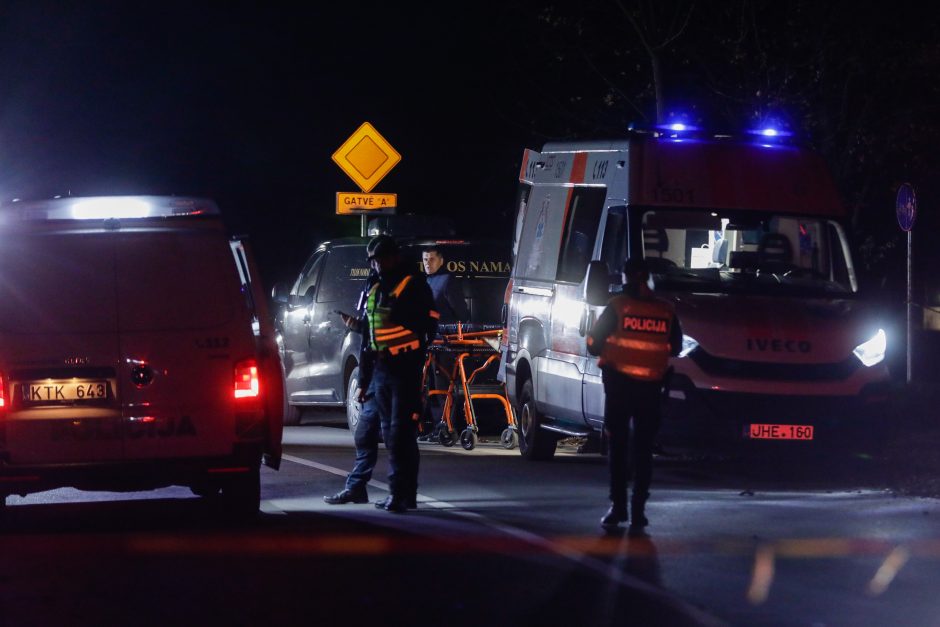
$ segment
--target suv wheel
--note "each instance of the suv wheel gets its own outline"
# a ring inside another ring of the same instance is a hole
[[[353,368],[349,376],[347,384],[346,401],[346,411],[348,426],[351,432],[355,432],[361,410],[361,403],[356,400],[356,392],[359,387],[359,366]]]
[[[226,512],[238,518],[248,519],[257,515],[260,507],[260,470],[258,466],[254,466],[249,472],[232,477],[221,488],[221,499]]]
[[[283,424],[286,426],[294,426],[299,425],[301,421],[302,409],[296,405],[292,405],[289,401],[289,394],[287,390],[287,380],[282,367],[284,405],[283,412]]]
[[[520,396],[519,427],[520,432],[519,443],[520,452],[523,458],[533,461],[542,461],[551,460],[556,450],[557,438],[551,433],[541,428],[542,420],[535,405],[532,380],[528,379],[523,385]]]

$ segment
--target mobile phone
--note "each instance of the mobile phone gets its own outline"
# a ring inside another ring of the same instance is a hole
[[[333,310],[333,312],[341,316],[347,317],[351,319],[355,319],[356,317],[351,314],[345,312],[341,310],[335,309],[337,310]]]

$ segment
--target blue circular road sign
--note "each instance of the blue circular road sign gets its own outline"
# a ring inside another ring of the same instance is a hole
[[[896,213],[899,225],[903,231],[911,231],[916,217],[916,196],[913,188],[909,183],[904,183],[898,188],[896,203]]]

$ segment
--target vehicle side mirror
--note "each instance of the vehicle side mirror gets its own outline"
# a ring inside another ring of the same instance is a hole
[[[271,296],[273,301],[278,304],[284,305],[288,304],[289,291],[289,287],[286,283],[280,282],[273,286]]]
[[[605,262],[595,260],[590,262],[587,267],[584,291],[584,299],[590,306],[601,306],[606,305],[610,298],[609,270]]]

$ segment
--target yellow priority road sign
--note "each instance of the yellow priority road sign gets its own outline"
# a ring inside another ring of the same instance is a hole
[[[365,193],[351,193],[337,192],[336,197],[336,215],[345,215],[388,214],[394,214],[397,202],[397,194]]]
[[[332,156],[333,161],[366,193],[370,192],[388,173],[400,160],[401,156],[369,122],[365,122],[348,138]]]

